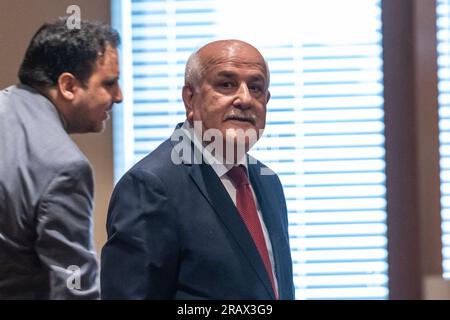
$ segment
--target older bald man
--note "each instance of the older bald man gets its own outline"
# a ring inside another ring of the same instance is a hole
[[[294,299],[294,291],[286,206],[282,187],[277,176],[260,162],[246,154],[260,137],[265,126],[267,103],[270,99],[268,66],[260,52],[250,44],[237,40],[223,40],[209,43],[192,54],[186,65],[185,82],[182,92],[186,113],[186,121],[178,125],[172,136],[126,173],[117,185],[112,196],[107,221],[108,240],[102,251],[101,288],[102,298],[110,299]]]

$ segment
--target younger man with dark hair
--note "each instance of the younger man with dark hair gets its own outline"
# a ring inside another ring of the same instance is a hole
[[[69,29],[64,18],[55,22],[44,24],[32,38],[19,71],[20,84],[0,90],[0,299],[95,299],[99,297],[98,278],[98,266],[92,240],[93,176],[90,164],[68,135],[74,133],[101,132],[104,128],[113,104],[122,101],[122,94],[118,83],[119,73],[117,47],[119,43],[119,35],[107,25],[83,21],[79,29]]]

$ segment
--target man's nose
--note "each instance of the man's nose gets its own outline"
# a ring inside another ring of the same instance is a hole
[[[114,103],[121,103],[123,99],[122,91],[121,90],[120,86],[117,86],[117,90],[116,91],[113,100],[114,98]]]
[[[251,106],[251,103],[253,98],[248,87],[246,83],[242,83],[239,87],[237,93],[237,97],[235,101],[235,105],[240,107],[243,108],[247,108]]]

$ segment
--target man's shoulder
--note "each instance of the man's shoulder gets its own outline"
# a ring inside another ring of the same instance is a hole
[[[173,149],[173,145],[169,139],[164,140],[159,146],[148,154],[133,166],[131,170],[147,170],[158,171],[162,169],[169,169],[173,167],[173,164],[171,160],[171,154]]]
[[[169,138],[146,156],[125,172],[116,185],[114,189],[114,195],[125,191],[126,190],[135,190],[142,188],[147,191],[160,189],[169,190],[174,190],[184,183],[188,178],[187,170],[184,169],[184,164],[180,163],[181,164],[174,163],[171,158],[171,154],[173,149],[173,145]]]
[[[3,88],[0,91],[0,99],[7,99],[13,97],[15,96],[13,95],[19,91],[19,86],[17,85],[10,85],[10,86]]]
[[[23,131],[29,133],[29,135],[46,134],[46,138],[49,139],[62,133],[66,133],[63,127],[61,119],[55,106],[44,96],[33,88],[23,85],[14,85],[0,91],[0,110],[3,130]]]
[[[20,84],[15,84],[0,90],[0,100],[3,105],[10,103],[14,103],[14,107],[22,103],[29,101],[36,103],[42,102],[47,99],[39,93],[34,89],[28,86]]]
[[[171,140],[169,138],[163,142],[155,149],[139,161],[126,172],[124,176],[134,176],[139,177],[146,174],[156,176],[161,178],[164,177],[169,177],[173,176],[176,172],[180,170],[180,163],[173,159],[173,149],[174,147]]]

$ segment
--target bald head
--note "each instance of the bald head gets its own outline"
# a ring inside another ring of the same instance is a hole
[[[269,80],[269,72],[268,65],[261,53],[253,46],[241,40],[229,39],[231,40],[220,40],[208,43],[192,54],[187,61],[185,73],[185,85],[189,85],[195,88],[201,84],[205,73],[211,68],[223,63],[232,63],[240,67],[245,67],[247,65],[259,65]]]
[[[200,123],[201,132],[218,133],[213,139],[220,139],[224,148],[221,153],[231,155],[225,149],[229,148],[236,150],[239,144],[239,150],[248,151],[261,135],[265,126],[266,112],[266,106],[270,98],[269,85],[269,73],[267,65],[262,55],[256,48],[249,44],[238,40],[223,40],[210,43],[202,47],[189,58],[186,68],[186,82],[182,90],[182,96],[186,111],[186,117],[190,124]]]

